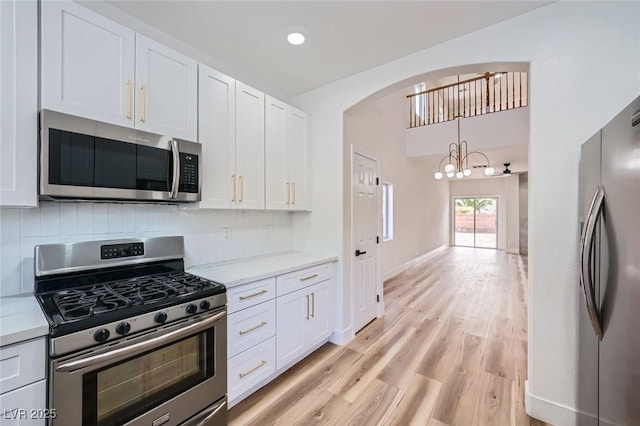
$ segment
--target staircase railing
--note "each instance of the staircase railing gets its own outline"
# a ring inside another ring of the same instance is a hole
[[[487,72],[482,76],[427,90],[407,95],[409,102],[409,124],[410,128],[449,121],[459,117],[468,117],[528,106],[527,72],[499,72],[491,73]]]

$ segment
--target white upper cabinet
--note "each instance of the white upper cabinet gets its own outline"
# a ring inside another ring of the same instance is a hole
[[[136,119],[135,128],[158,134],[165,134],[173,137],[195,141],[198,141],[197,126],[197,62],[137,33],[136,36]]]
[[[235,80],[206,66],[199,64],[199,139],[202,146],[202,164],[207,166],[202,168],[202,199],[199,204],[199,208],[217,208],[226,209],[235,208],[235,202],[236,196],[234,191],[237,187],[235,176]]]
[[[38,100],[38,14],[36,1],[2,0],[0,6],[0,97],[0,206],[11,206],[32,207],[37,205],[37,140],[38,118],[37,110]]]
[[[288,165],[291,160],[286,157],[291,154],[288,152],[286,140],[288,106],[285,104],[269,96],[266,97],[265,124],[265,185],[266,209],[285,210],[290,209],[291,193],[291,185],[290,174],[288,170]]]
[[[197,62],[108,19],[72,2],[58,2],[42,1],[41,6],[42,108],[54,110],[79,116],[183,139],[197,141]]]
[[[236,208],[243,209],[265,209],[265,177],[264,173],[265,167],[265,132],[264,123],[265,99],[264,94],[240,82],[236,82],[236,169],[234,186],[236,187]]]
[[[42,1],[41,6],[41,37],[42,73],[41,106],[44,108],[129,127],[133,127],[134,97],[134,57],[135,35],[133,31],[72,2],[60,2]]]
[[[266,136],[265,140],[266,193],[266,208],[281,210],[310,210],[310,204],[308,122],[308,115],[282,102],[267,96],[265,118]]]

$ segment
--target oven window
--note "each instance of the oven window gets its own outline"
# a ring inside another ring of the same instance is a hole
[[[173,343],[84,376],[84,399],[83,424],[110,425],[118,425],[128,421],[144,413],[213,376],[213,352],[207,349],[206,341],[212,338],[212,331],[207,331],[180,341]]]

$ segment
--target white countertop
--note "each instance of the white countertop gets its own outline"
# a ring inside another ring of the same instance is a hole
[[[289,252],[276,254],[242,259],[231,261],[201,265],[190,268],[187,272],[224,284],[227,288],[304,268],[318,265],[329,262],[333,262],[337,260],[337,256],[317,254],[301,252]]]
[[[28,295],[21,295],[0,297],[0,346],[8,345],[38,337],[47,335],[49,332],[49,325],[43,313],[39,304],[34,296],[30,294]]]

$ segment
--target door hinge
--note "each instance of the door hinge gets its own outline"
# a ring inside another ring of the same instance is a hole
[[[377,236],[376,239],[376,243],[379,244],[379,236]]]
[[[380,295],[377,295],[376,298],[376,300],[379,304],[380,300]]]
[[[379,179],[380,178],[376,177],[376,185],[379,185]]]

